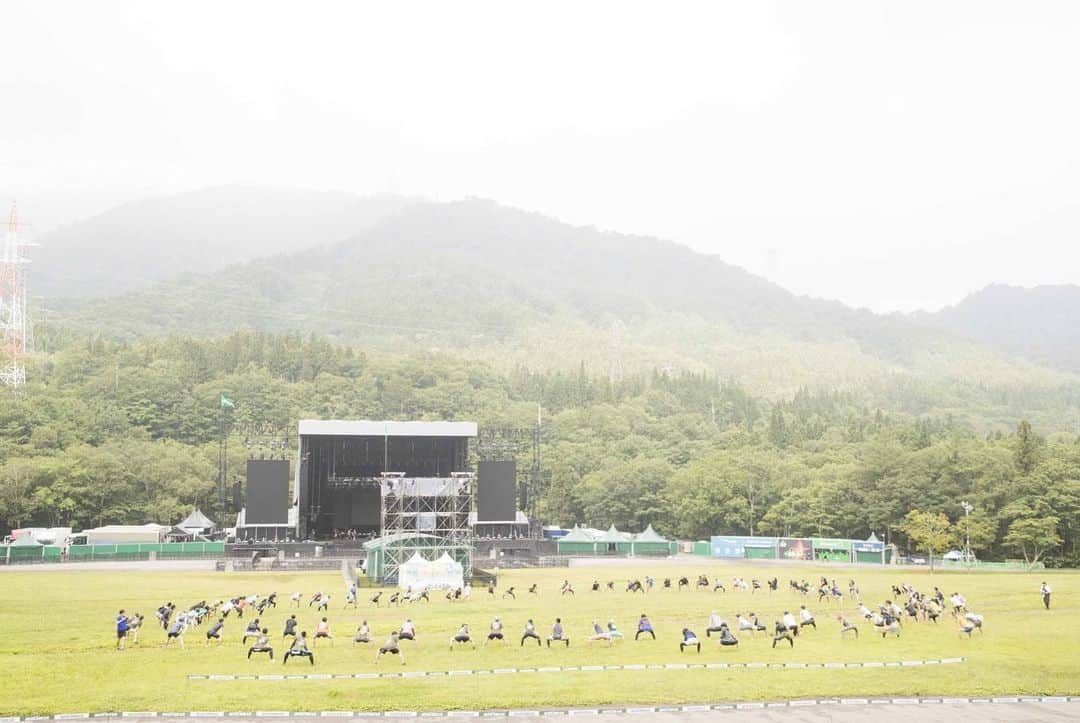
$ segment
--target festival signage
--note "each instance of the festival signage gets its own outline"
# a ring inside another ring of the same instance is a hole
[[[810,539],[794,538],[781,538],[779,541],[779,556],[782,559],[795,560],[813,560],[813,547]]]
[[[712,557],[729,558],[746,558],[746,548],[775,548],[777,543],[776,537],[724,536],[713,536],[710,541],[711,553]]]

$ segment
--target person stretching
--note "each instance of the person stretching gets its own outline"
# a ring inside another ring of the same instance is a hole
[[[799,627],[795,617],[789,611],[785,611],[782,617],[782,621],[785,627],[794,635],[798,635]]]
[[[293,637],[295,640],[296,634],[296,629],[298,622],[294,613],[285,621],[283,635],[283,642],[286,637]]]
[[[721,646],[737,646],[739,643],[738,639],[732,633],[726,623],[721,626],[719,634],[719,642]]]
[[[623,639],[623,634],[617,628],[613,619],[608,621],[607,627],[607,631],[609,638],[612,642]]]
[[[405,640],[416,641],[416,629],[410,618],[406,620],[402,625],[399,633],[398,634],[399,640]]]
[[[260,621],[258,617],[249,623],[245,629],[242,639],[242,644],[246,643],[248,637],[253,637],[257,638],[260,634]]]
[[[375,663],[377,665],[382,656],[388,654],[400,656],[401,661],[401,665],[405,665],[405,658],[399,647],[399,643],[400,637],[398,632],[394,630],[384,645],[379,648],[376,654]]]
[[[698,653],[700,654],[701,644],[695,633],[687,628],[682,628],[682,634],[683,638],[679,645],[680,653],[682,653],[686,647],[696,647]]]
[[[592,624],[592,632],[588,639],[589,642],[603,641],[611,645],[612,641],[610,634],[604,627],[600,625],[598,621],[594,620]]]
[[[469,628],[467,624],[462,624],[456,634],[450,638],[449,645],[450,650],[453,650],[455,643],[462,644],[471,644],[473,649],[476,650],[476,643],[472,640]]]
[[[366,620],[363,620],[357,630],[353,640],[354,645],[357,643],[371,643],[371,630]]]
[[[841,614],[837,616],[837,618],[841,626],[840,633],[842,638],[845,632],[853,631],[855,635],[855,639],[859,637],[859,631],[856,625],[851,623]]]
[[[324,638],[330,640],[333,646],[333,638],[331,632],[331,630],[326,617],[322,617],[316,627],[313,645],[316,644],[319,639]]]
[[[813,615],[803,604],[800,608],[800,627],[811,626],[816,630],[816,623]]]
[[[709,615],[706,631],[707,637],[711,637],[711,632],[720,632],[726,624],[724,621],[715,610]]]
[[[268,628],[263,628],[257,637],[254,645],[248,649],[247,658],[250,660],[253,653],[268,653],[271,661],[273,660],[273,650],[269,643],[268,632]]]
[[[651,624],[646,614],[642,614],[638,622],[637,631],[635,635],[635,641],[637,641],[641,634],[646,633],[650,634],[653,640],[656,640],[656,636]]]
[[[222,631],[224,623],[224,617],[222,617],[207,630],[205,644],[208,645],[213,638],[221,642],[222,638]]]
[[[524,643],[528,639],[535,639],[539,648],[541,641],[540,637],[536,632],[535,626],[533,620],[529,619],[524,627],[523,633],[521,637],[520,646],[523,647]]]
[[[553,641],[557,642],[561,641],[565,643],[566,647],[569,647],[570,641],[569,637],[565,633],[563,626],[561,622],[561,618],[556,618],[556,620],[552,627],[552,631],[547,640],[547,647],[550,648]]]
[[[792,630],[789,626],[782,622],[778,621],[775,625],[774,635],[772,643],[772,647],[775,648],[777,643],[782,640],[787,640],[792,649],[794,644],[794,639]]]
[[[497,616],[496,616],[491,623],[489,632],[484,643],[485,648],[487,643],[493,640],[505,641],[503,630],[503,624]]]
[[[308,648],[306,631],[301,631],[300,635],[294,639],[292,645],[286,652],[283,658],[283,664],[287,664],[289,657],[305,657],[309,659],[309,663],[314,666],[314,656],[312,651]]]

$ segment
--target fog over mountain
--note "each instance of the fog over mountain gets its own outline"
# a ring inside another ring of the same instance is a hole
[[[183,272],[214,271],[234,263],[341,239],[400,209],[408,201],[393,195],[364,197],[342,192],[321,192],[261,185],[233,185],[132,201],[92,217],[39,236],[33,252],[33,291],[34,295],[84,297],[108,295],[141,288]]]
[[[1039,318],[1026,318],[1028,344],[985,332],[1005,324],[983,317],[1003,314],[1006,308],[985,308],[963,315],[882,316],[831,301],[798,296],[722,260],[669,241],[569,225],[552,218],[479,199],[449,203],[408,201],[395,197],[368,199],[280,190],[224,188],[128,205],[65,230],[62,240],[73,248],[85,248],[91,239],[105,258],[138,257],[131,278],[109,284],[109,268],[43,263],[42,274],[64,267],[82,282],[65,287],[58,271],[51,288],[107,297],[92,302],[56,296],[47,300],[59,319],[79,320],[109,334],[127,338],[173,333],[222,334],[241,329],[319,331],[342,341],[391,349],[440,347],[496,353],[553,366],[572,366],[587,358],[600,369],[610,363],[612,343],[624,346],[619,352],[647,367],[672,363],[731,374],[758,373],[763,358],[781,370],[797,362],[810,378],[855,380],[888,369],[956,373],[973,355],[1007,367],[1014,357],[1075,372],[1080,368],[1062,347],[1072,342],[1048,328],[1039,334]],[[1066,325],[1076,312],[1063,307],[1048,323]],[[250,202],[240,214],[228,212],[239,194]],[[247,259],[222,268],[229,259]]]

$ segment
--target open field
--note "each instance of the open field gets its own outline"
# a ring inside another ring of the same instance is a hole
[[[653,565],[514,571],[502,573],[495,601],[478,589],[466,603],[450,604],[441,598],[400,608],[371,607],[363,590],[359,610],[344,609],[343,583],[339,573],[89,572],[70,567],[44,573],[8,573],[0,577],[0,716],[120,710],[301,710],[468,709],[856,696],[908,696],[1055,695],[1080,693],[1080,655],[1076,654],[1074,624],[1080,609],[1072,589],[1079,578],[1068,573],[972,574],[866,568],[703,566],[699,569],[728,583],[729,593],[655,590],[647,595],[622,592],[627,577],[694,577],[700,570],[689,560],[687,566]],[[679,632],[684,625],[704,636],[705,619],[714,608],[730,620],[735,612],[755,610],[767,625],[786,608],[795,611],[803,598],[787,589],[787,577],[796,574],[812,581],[822,574],[846,583],[853,574],[870,606],[888,598],[890,583],[910,582],[922,590],[962,591],[972,609],[986,616],[986,634],[959,640],[950,618],[938,623],[906,623],[902,637],[882,640],[860,622],[861,640],[838,638],[834,606],[806,599],[820,626],[799,636],[795,646],[771,648],[769,635],[742,636],[739,648],[721,650],[706,639],[701,654],[678,652]],[[403,679],[237,681],[189,680],[188,675],[217,674],[348,673],[708,662],[811,663],[932,659],[961,656],[967,662],[948,666],[826,669],[625,670]],[[167,600],[185,606],[198,600],[277,591],[280,605],[263,618],[277,649],[273,664],[263,656],[248,662],[240,638],[246,621],[228,617],[223,645],[203,646],[205,626],[187,633],[187,648],[163,650],[164,634],[153,622],[153,609]],[[280,636],[292,591],[306,593],[298,614],[302,628],[312,632],[319,616],[305,602],[316,588],[335,595],[328,616],[337,639],[334,646],[318,643],[314,668],[300,658],[282,667]],[[379,644],[407,615],[417,624],[419,641],[403,644],[408,664],[402,668],[393,656],[373,665],[374,647],[350,645],[358,621],[367,618]],[[447,639],[465,621],[480,638],[495,614],[506,622],[509,644],[448,650]],[[524,621],[531,616],[544,636],[555,616],[561,616],[574,643],[568,648],[519,647],[517,640]],[[113,620],[119,608],[148,615],[140,644],[122,653],[113,652]],[[585,642],[592,619],[613,618],[629,639],[612,646]],[[730,592],[730,578],[736,574],[746,578],[780,576],[778,594]],[[635,619],[648,612],[660,639],[632,641]],[[1055,587],[1053,611],[1044,611],[1037,591],[1042,578]],[[589,591],[592,579],[616,579],[617,593]],[[578,591],[575,597],[560,597],[557,586],[567,575]],[[498,599],[509,584],[517,587],[518,600]],[[534,581],[541,585],[538,598],[524,591]]]

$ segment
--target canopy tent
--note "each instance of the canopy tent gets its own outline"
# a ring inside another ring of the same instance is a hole
[[[657,533],[650,524],[644,531],[633,537],[631,544],[631,550],[632,554],[641,554],[664,555],[673,554],[672,543]]]
[[[415,591],[429,589],[455,589],[464,587],[464,573],[463,566],[444,552],[441,557],[433,561],[426,560],[419,553],[415,553],[410,559],[401,565],[398,571],[398,587]]]
[[[598,554],[625,554],[631,552],[631,539],[630,535],[621,532],[612,524],[606,532],[595,539]]]
[[[199,532],[211,530],[215,528],[216,524],[205,515],[200,509],[196,508],[181,522],[175,526],[179,528],[190,531],[199,531]]]
[[[557,549],[560,554],[594,554],[596,550],[596,543],[594,537],[587,531],[577,526],[575,526],[572,530],[557,540]]]

